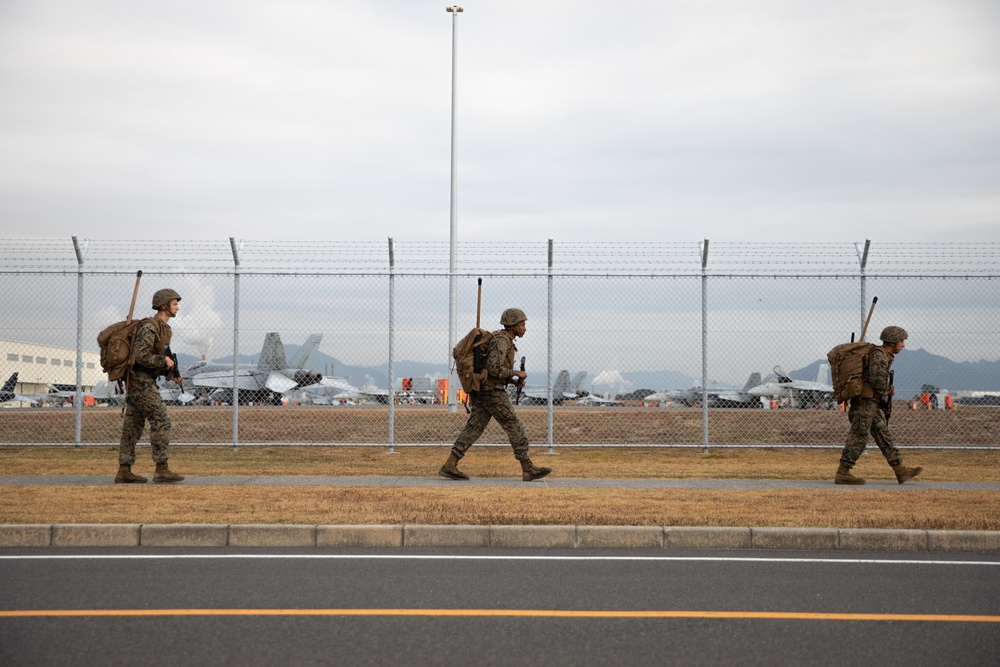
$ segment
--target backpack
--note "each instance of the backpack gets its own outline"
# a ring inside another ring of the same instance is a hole
[[[492,339],[492,334],[484,329],[476,327],[469,331],[453,349],[452,355],[455,361],[455,367],[462,389],[467,395],[479,391],[487,376],[485,361],[489,344]]]
[[[868,342],[853,342],[838,345],[831,349],[827,356],[830,365],[836,403],[841,403],[860,396],[867,373],[869,355],[876,345]]]
[[[100,361],[103,372],[107,373],[109,382],[117,382],[120,390],[134,362],[134,340],[138,329],[144,320],[140,319],[131,319],[111,324],[98,334],[97,340],[100,350]]]

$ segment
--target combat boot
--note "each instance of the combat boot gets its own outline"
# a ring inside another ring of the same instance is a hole
[[[117,483],[144,483],[148,481],[146,477],[140,476],[131,472],[131,465],[120,464],[118,472],[114,480]]]
[[[835,484],[852,485],[861,485],[865,484],[865,480],[855,476],[851,473],[851,469],[842,463],[841,463],[837,471],[835,478]]]
[[[440,469],[438,475],[455,480],[468,480],[469,476],[457,468],[458,456],[454,453],[451,454],[446,462]]]
[[[185,479],[184,476],[179,475],[169,470],[167,462],[165,460],[164,462],[156,464],[153,480],[154,483],[170,483],[179,482]]]
[[[520,460],[522,468],[522,481],[533,481],[545,477],[553,471],[549,468],[545,467],[537,467],[532,463],[530,459]]]
[[[907,468],[900,463],[892,467],[892,468],[900,485],[922,473],[923,467]]]

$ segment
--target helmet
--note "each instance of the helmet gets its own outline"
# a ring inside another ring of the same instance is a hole
[[[880,333],[880,338],[883,342],[890,343],[895,343],[904,340],[908,338],[908,333],[903,328],[896,326],[888,326]]]
[[[528,320],[523,310],[516,308],[509,308],[504,311],[501,317],[500,323],[505,326],[513,326],[519,323]]]
[[[181,300],[181,296],[173,289],[162,289],[155,292],[152,299],[152,307],[154,310],[158,310],[169,303],[172,299]]]

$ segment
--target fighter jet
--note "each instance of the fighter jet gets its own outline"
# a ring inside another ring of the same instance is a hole
[[[623,402],[615,400],[609,397],[602,397],[596,394],[588,394],[576,400],[576,405],[589,405],[609,407],[614,406],[624,406]]]
[[[835,406],[833,385],[826,382],[829,375],[829,364],[820,364],[815,381],[793,380],[779,366],[775,366],[772,374],[767,377],[763,383],[745,390],[748,394],[786,403],[791,407],[806,408],[831,408]]]
[[[0,390],[0,403],[5,403],[16,399],[18,396],[14,391],[18,378],[18,373],[14,372],[8,379]]]
[[[388,389],[379,388],[375,384],[373,379],[370,375],[366,375],[366,382],[360,389],[349,385],[349,388],[333,396],[334,399],[355,402],[375,402],[384,404],[388,404],[391,393]]]
[[[48,391],[34,394],[18,394],[13,392],[18,380],[18,373],[14,372],[0,389],[0,403],[13,402],[27,403],[34,405],[56,404],[61,405],[68,401],[72,401],[76,393],[74,385],[48,385]]]
[[[283,345],[277,331],[266,335],[258,362],[254,367],[239,365],[236,370],[236,387],[239,391],[239,402],[253,402],[280,405],[282,394],[323,381],[322,373],[306,369],[320,342],[323,334],[312,334],[296,352],[290,362],[286,362]],[[232,365],[226,370],[218,370],[207,364],[198,364],[182,372],[182,377],[187,376],[194,387],[209,389],[212,400],[231,403],[234,384]]]
[[[587,395],[587,391],[582,391],[581,387],[587,375],[587,371],[581,371],[571,379],[568,370],[560,370],[552,387],[552,399],[553,405],[561,405],[564,400],[573,400]],[[520,401],[520,405],[548,405],[547,385],[528,385],[522,389]],[[517,394],[515,385],[509,385],[508,392],[512,398]]]
[[[675,403],[690,407],[701,406],[702,400],[706,399],[707,406],[714,408],[760,408],[762,405],[759,398],[749,393],[749,389],[759,384],[761,379],[760,373],[754,372],[749,377],[742,390],[714,387],[709,387],[705,392],[699,385],[687,390],[664,390],[645,396],[643,400],[649,402],[659,402],[664,404]]]
[[[303,402],[313,405],[338,405],[356,401],[355,395],[360,391],[349,382],[347,378],[331,376],[323,376],[319,383],[302,388],[300,391]]]

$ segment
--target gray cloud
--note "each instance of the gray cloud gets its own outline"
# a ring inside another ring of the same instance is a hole
[[[588,0],[535,3],[509,0],[468,4],[458,20],[458,131],[460,235],[462,239],[685,240],[830,240],[997,241],[1000,76],[995,3],[973,1],[806,4],[784,0],[750,3],[629,1],[612,6]],[[139,238],[444,239],[448,236],[451,62],[451,20],[442,2],[234,2],[149,4],[15,0],[0,6],[0,213],[10,236]]]

